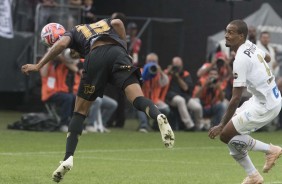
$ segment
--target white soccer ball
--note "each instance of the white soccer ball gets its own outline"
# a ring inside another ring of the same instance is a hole
[[[41,42],[45,45],[49,47],[51,47],[65,32],[65,28],[61,25],[57,23],[50,23],[46,25],[45,25],[42,30],[41,33]]]

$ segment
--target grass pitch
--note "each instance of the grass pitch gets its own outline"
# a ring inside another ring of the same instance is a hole
[[[186,132],[175,132],[176,140],[175,148],[171,149],[166,149],[162,143],[159,132],[151,132],[147,134],[136,132],[137,124],[137,120],[128,120],[124,129],[112,129],[112,132],[107,134],[91,133],[83,135],[80,139],[77,151],[74,156],[74,167],[65,177],[61,183],[70,184],[185,184],[240,184],[246,175],[243,170],[229,155],[227,147],[218,140],[210,140],[205,132],[190,133]],[[57,167],[64,154],[66,134],[57,132],[38,132],[12,131],[6,129],[7,124],[19,119],[21,114],[16,112],[2,112],[0,114],[0,184],[43,184],[54,183],[51,179],[51,174]],[[282,184],[282,160],[278,160],[277,164],[269,174],[262,174],[266,184]],[[257,139],[275,144],[282,145],[282,132],[273,132],[255,133],[251,135]],[[264,163],[264,154],[251,152],[251,157],[258,170],[261,171]]]

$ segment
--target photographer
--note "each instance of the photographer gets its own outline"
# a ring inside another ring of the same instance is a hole
[[[166,93],[164,93],[164,87],[169,84],[167,83],[169,82],[168,77],[163,71],[159,65],[159,60],[158,55],[154,53],[151,53],[146,56],[146,59],[145,64],[142,71],[142,77],[144,81],[142,88],[142,90],[144,94],[144,96],[152,100],[153,102],[163,114],[168,115],[170,111],[169,107],[164,101],[164,100]],[[145,113],[141,111],[138,111],[137,113],[140,124],[138,130],[145,133],[148,132],[149,126],[149,121]],[[158,126],[157,122],[153,122],[153,129],[158,130]]]
[[[231,61],[228,58],[223,52],[220,51],[216,52],[214,58],[211,62],[207,62],[203,64],[199,70],[197,71],[197,75],[202,83],[207,79],[210,70],[217,68],[218,72],[218,80],[221,81],[221,88],[224,90],[227,86],[228,82],[232,76],[232,69],[230,65]]]
[[[221,119],[224,113],[225,108],[222,101],[224,100],[224,93],[221,87],[221,81],[218,80],[219,78],[218,70],[216,68],[212,68],[209,72],[206,81],[203,82],[199,81],[194,90],[194,97],[199,98],[203,107],[203,114],[204,118],[211,118],[211,122],[212,126],[216,125]]]
[[[200,129],[202,128],[201,122],[202,116],[202,107],[197,99],[191,98],[192,94],[193,86],[193,82],[191,77],[188,71],[183,70],[183,60],[179,57],[174,57],[172,60],[172,65],[169,65],[166,71],[169,77],[170,81],[167,91],[166,100],[170,105],[178,110],[180,117],[181,121],[184,123],[186,130],[194,130],[195,128]],[[188,110],[192,111],[194,117],[194,121],[191,117]],[[195,126],[196,123],[196,128]]]

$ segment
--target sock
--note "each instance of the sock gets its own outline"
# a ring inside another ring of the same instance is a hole
[[[248,174],[246,175],[251,175],[255,173],[257,171],[250,158],[248,154],[244,155],[238,154],[240,155],[232,155],[233,158],[239,163],[241,167],[243,167],[245,171]]]
[[[251,175],[257,171],[250,158],[248,154],[248,152],[246,148],[247,147],[245,142],[237,140],[236,137],[238,136],[234,136],[229,142],[228,144],[227,144],[230,151],[230,155],[240,164],[240,166],[244,168],[245,172],[249,175]]]
[[[82,133],[83,127],[83,123],[86,117],[86,116],[76,112],[75,111],[70,122],[68,132],[66,144],[66,151],[65,155],[64,160],[68,159],[68,157],[74,155],[75,150],[78,142],[78,138]]]
[[[142,96],[140,96],[136,98],[133,102],[133,106],[138,110],[142,111],[148,115],[146,116],[148,116],[153,119],[156,120],[157,120],[157,116],[162,113],[158,110],[158,109],[153,103],[152,101]]]
[[[269,151],[270,147],[270,145],[262,142],[258,140],[252,138],[251,136],[247,135],[236,135],[238,136],[234,136],[232,139],[242,142],[244,142],[246,145],[246,149],[249,150],[254,151],[258,151],[266,153]]]

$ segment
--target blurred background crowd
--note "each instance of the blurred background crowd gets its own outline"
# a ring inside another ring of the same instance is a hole
[[[33,74],[27,77],[20,73],[19,68],[24,63],[35,63],[41,58],[48,48],[41,43],[40,34],[41,30],[47,23],[56,22],[61,24],[68,30],[76,25],[86,23],[88,24],[118,14],[125,19],[125,24],[127,35],[128,51],[132,58],[133,64],[141,68],[144,83],[142,88],[144,95],[152,100],[162,113],[166,114],[174,130],[193,131],[206,131],[212,126],[218,124],[225,111],[231,97],[233,80],[232,65],[235,53],[229,51],[224,45],[224,26],[232,19],[243,19],[249,24],[249,34],[248,39],[273,57],[268,66],[275,76],[280,90],[282,92],[282,71],[281,67],[282,39],[282,1],[278,0],[266,1],[227,1],[221,0],[201,1],[162,1],[146,2],[138,0],[133,1],[127,0],[6,0],[0,3],[1,9],[7,5],[11,11],[6,10],[1,13],[2,19],[0,24],[6,26],[7,30],[2,29],[0,35],[1,60],[0,79],[0,108],[4,110],[17,110],[24,113],[35,112],[43,112],[52,117],[57,124],[56,130],[66,132],[73,109],[74,102],[84,60],[70,50],[66,50],[53,61],[49,62],[38,74]],[[113,128],[123,128],[127,119],[137,119],[139,124],[137,131],[145,133],[158,130],[157,123],[149,120],[144,113],[136,110],[127,102],[123,93],[109,85],[103,98],[98,98],[93,104],[85,124],[85,132],[109,132]],[[282,115],[280,116],[264,130],[278,130],[282,128]],[[245,91],[241,103],[250,98],[249,93]]]

